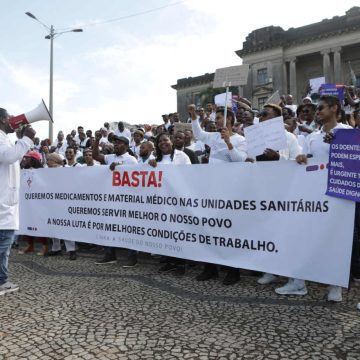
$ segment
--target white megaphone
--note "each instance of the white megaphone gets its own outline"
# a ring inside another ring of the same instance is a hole
[[[45,104],[44,100],[43,99],[42,102],[34,109],[26,113],[12,117],[9,120],[10,127],[14,130],[20,127],[21,126],[30,124],[41,120],[45,120],[53,122],[53,121],[48,109]]]

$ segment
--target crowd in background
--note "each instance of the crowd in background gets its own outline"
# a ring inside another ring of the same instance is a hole
[[[178,113],[164,114],[161,125],[140,124],[127,129],[122,121],[112,125],[106,122],[95,133],[83,126],[79,126],[68,134],[59,131],[55,140],[34,138],[34,148],[25,155],[21,164],[21,168],[101,166],[108,166],[112,169],[123,164],[133,165],[147,163],[151,166],[159,164],[189,164],[201,166],[208,163],[226,162],[295,160],[299,163],[306,162],[306,158],[326,155],[329,151],[329,145],[324,136],[339,128],[349,129],[360,128],[360,108],[359,89],[346,87],[346,102],[341,104],[335,96],[325,95],[316,103],[309,97],[305,97],[300,104],[295,104],[292,95],[281,96],[281,102],[265,104],[262,110],[253,109],[251,102],[239,96],[235,112],[230,107],[224,120],[225,109],[210,102],[203,107],[188,104],[188,118],[180,119]],[[248,156],[244,129],[254,124],[272,119],[282,115],[288,148],[278,151],[268,149],[254,159]],[[34,242],[39,241],[42,245],[41,255],[50,256],[62,255],[60,239],[33,238],[24,236],[28,246],[20,251],[24,253],[31,253],[35,251]],[[359,207],[357,202],[351,272],[353,280],[360,280]],[[290,279],[283,287],[276,289],[279,294],[305,295],[307,291],[305,281],[300,279]],[[179,275],[185,274],[186,260],[167,257],[162,259],[161,272],[173,272]],[[213,264],[203,264],[203,270],[196,276],[199,282],[219,277],[217,266]],[[227,267],[223,284],[228,285],[236,283],[240,278],[239,269]],[[104,248],[104,258],[96,263],[99,265],[117,262],[115,248]],[[341,287],[329,287],[328,301],[341,301]],[[77,260],[76,242],[64,240],[65,245],[71,260]],[[132,267],[138,264],[137,252],[130,249],[124,267]],[[277,276],[270,274],[263,274],[257,282],[264,285],[274,281]],[[177,126],[177,124],[189,124],[186,126]],[[21,138],[21,129],[17,134]]]

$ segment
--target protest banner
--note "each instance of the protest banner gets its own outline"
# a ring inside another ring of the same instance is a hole
[[[333,196],[358,202],[360,202],[360,129],[340,129],[335,132],[335,137],[330,146],[329,160],[328,177],[327,190],[326,194]]]
[[[36,236],[44,236],[132,249],[152,253],[266,272],[331,284],[347,286],[349,273],[353,231],[354,203],[325,195],[327,172],[322,170],[314,171],[310,166],[302,166],[290,161],[265,163],[227,163],[212,165],[163,165],[154,169],[149,166],[118,166],[113,173],[105,166],[73,168],[23,170],[21,176],[20,209],[20,233]]]
[[[343,102],[345,97],[344,85],[338,84],[322,84],[319,90],[320,96],[327,95],[332,95],[336,96],[339,100],[341,102]]]
[[[225,98],[223,102],[226,104],[228,103],[229,86],[237,86],[246,85],[248,77],[249,69],[249,64],[244,64],[242,65],[216,69],[213,83],[213,87],[216,88],[222,87],[226,87]],[[223,105],[225,106],[224,115],[224,127],[226,127],[227,110],[227,106]],[[230,94],[230,100],[231,98],[231,92]],[[230,101],[230,107],[232,106]]]
[[[242,65],[234,66],[223,68],[216,69],[213,85],[214,88],[233,86],[239,86],[247,84],[249,69],[249,64],[244,64]]]
[[[287,148],[287,144],[285,132],[284,125],[283,117],[281,116],[266,121],[260,122],[256,124],[244,128],[244,134],[247,141],[247,150],[249,157],[255,158],[257,156],[263,154],[264,150],[268,148],[275,150],[281,150]]]

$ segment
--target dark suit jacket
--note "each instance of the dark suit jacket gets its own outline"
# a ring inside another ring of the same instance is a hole
[[[191,149],[184,148],[183,151],[186,155],[188,155],[189,158],[192,164],[199,164],[199,160],[197,156],[194,151],[190,150]]]

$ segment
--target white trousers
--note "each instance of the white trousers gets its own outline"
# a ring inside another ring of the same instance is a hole
[[[61,242],[60,244],[61,239],[53,238],[52,239],[52,251],[60,251],[61,249]],[[66,249],[67,252],[74,251],[75,251],[75,242],[73,241],[64,240],[65,245]]]

